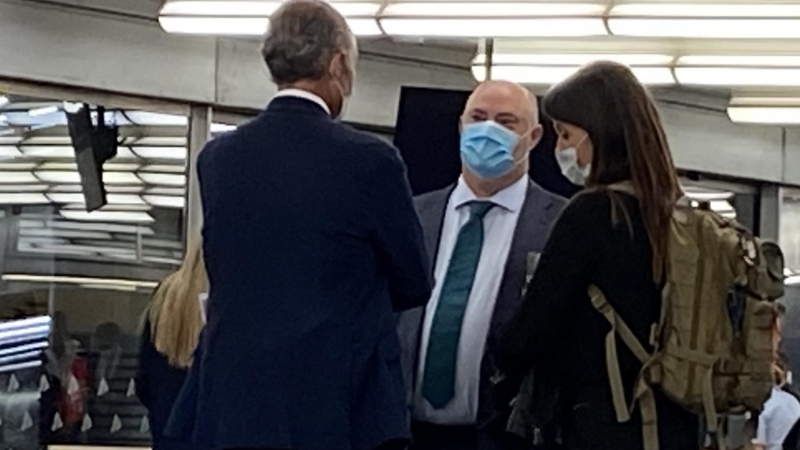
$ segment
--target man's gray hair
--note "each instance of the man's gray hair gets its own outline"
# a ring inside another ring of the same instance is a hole
[[[354,51],[354,37],[344,18],[333,7],[321,0],[291,0],[283,5],[271,16],[269,27],[262,50],[262,54],[274,81],[279,86],[294,83],[301,80],[317,80],[324,76],[334,55],[340,52],[351,56]]]

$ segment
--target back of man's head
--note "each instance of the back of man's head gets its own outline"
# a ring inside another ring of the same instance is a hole
[[[321,0],[290,0],[283,5],[271,17],[268,31],[263,44],[262,54],[274,81],[280,87],[285,87],[304,80],[318,80],[328,75],[330,65],[333,58],[338,54],[344,54],[351,58],[355,56],[355,39],[344,18],[333,7]]]

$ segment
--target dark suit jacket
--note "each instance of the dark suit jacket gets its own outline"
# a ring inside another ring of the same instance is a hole
[[[541,253],[548,238],[550,228],[566,203],[562,198],[547,192],[531,181],[517,224],[491,324],[481,370],[481,387],[478,420],[479,430],[494,422],[498,415],[506,411],[508,405],[495,405],[495,397],[490,378],[497,372],[494,362],[494,348],[503,331],[520,306],[528,272],[528,258],[530,253]],[[434,271],[442,227],[447,206],[453,187],[424,195],[416,199],[415,203],[422,222],[427,249],[431,259],[430,273]],[[407,398],[412,401],[418,365],[420,338],[426,309],[422,307],[401,314],[399,324],[403,357],[403,368],[407,382]],[[517,383],[510,391],[519,388]]]
[[[367,450],[393,439],[409,438],[399,345],[393,313],[426,304],[431,293],[428,258],[402,163],[395,149],[381,140],[334,122],[319,105],[301,98],[283,97],[274,99],[265,112],[251,122],[210,142],[199,156],[198,167],[204,212],[204,254],[210,281],[208,316],[199,368],[192,370],[187,386],[194,385],[195,396],[180,394],[188,408],[196,401],[194,423],[173,416],[173,430],[192,429],[195,445],[213,448],[280,448],[300,450]]]

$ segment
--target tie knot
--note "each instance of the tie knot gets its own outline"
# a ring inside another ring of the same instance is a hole
[[[488,212],[496,205],[494,203],[487,201],[475,201],[470,203],[471,216],[479,219],[483,219]]]

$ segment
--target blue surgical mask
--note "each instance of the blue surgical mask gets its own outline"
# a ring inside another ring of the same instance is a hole
[[[501,177],[511,171],[517,164],[514,160],[514,151],[520,139],[518,135],[512,131],[493,121],[486,121],[463,125],[460,149],[462,161],[468,169],[480,177],[486,179],[493,179]]]

